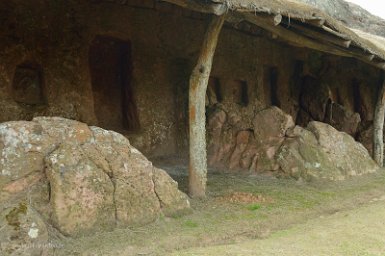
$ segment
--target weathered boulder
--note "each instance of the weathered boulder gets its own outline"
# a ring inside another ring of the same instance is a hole
[[[46,171],[47,178],[50,185],[50,193],[51,197],[50,201],[53,213],[51,222],[65,234],[71,234],[80,233],[85,230],[108,229],[114,226],[115,220],[115,210],[113,198],[114,192],[114,186],[108,175],[89,158],[81,146],[74,144],[66,144],[64,143],[46,157],[45,161],[47,166]]]
[[[253,170],[258,172],[267,171],[275,171],[279,168],[275,160],[275,156],[276,152],[280,147],[285,139],[285,135],[287,130],[294,127],[294,122],[291,116],[286,114],[280,109],[274,106],[258,112],[253,120],[253,125],[254,135],[256,143],[256,149],[257,153],[252,164],[254,169]]]
[[[288,129],[294,127],[294,122],[291,116],[285,113],[277,107],[273,106],[258,112],[253,120],[254,135],[257,143],[261,144],[269,144],[273,145],[282,143],[283,140]]]
[[[317,179],[338,180],[342,180],[350,176],[355,176],[374,172],[379,168],[371,158],[368,152],[363,145],[355,141],[354,138],[343,132],[338,131],[330,125],[323,123],[314,121],[309,123],[306,129],[297,126],[292,130],[287,133],[288,139],[287,138],[277,153],[275,157],[282,171],[288,175],[298,178],[303,178],[307,180]]]
[[[86,234],[93,231],[109,230],[117,225],[122,227],[146,224],[158,218],[161,214],[172,215],[189,209],[189,202],[186,195],[179,191],[176,183],[163,171],[154,167],[140,152],[130,145],[129,141],[122,135],[96,127],[89,127],[83,123],[62,118],[39,117],[30,122],[9,122],[0,125],[0,150],[1,154],[0,165],[0,204],[29,199],[29,210],[39,212],[46,223],[54,226],[62,233],[68,235],[75,235]]]
[[[294,126],[294,122],[291,116],[286,114],[280,109],[276,107],[270,107],[261,109],[258,106],[250,119],[251,113],[247,116],[251,121],[244,121],[245,117],[241,114],[237,115],[234,110],[228,113],[221,109],[216,109],[210,113],[208,120],[208,161],[211,167],[223,168],[234,171],[245,170],[256,172],[271,171],[278,170],[279,167],[276,162],[274,156],[284,140],[286,131]]]
[[[308,180],[315,179],[341,180],[347,177],[373,172],[378,168],[363,145],[357,142],[348,133],[355,134],[360,120],[359,115],[349,111],[337,104],[329,102],[334,109],[331,113],[327,108],[328,104],[327,90],[325,90],[323,100],[313,103],[307,100],[309,109],[316,110],[316,106],[325,107],[319,115],[319,119],[324,115],[331,120],[331,124],[346,132],[341,132],[328,124],[315,121],[306,121],[308,124],[306,129],[295,125],[291,116],[276,107],[270,107],[255,111],[251,121],[251,125],[247,126],[241,114],[237,116],[234,111],[228,113],[225,108],[215,109],[209,113],[208,124],[208,153],[209,165],[220,170],[258,172],[256,173],[273,172],[279,175],[284,174],[295,178]]]

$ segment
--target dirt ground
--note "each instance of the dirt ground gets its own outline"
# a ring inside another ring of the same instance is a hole
[[[316,182],[308,183],[287,179],[278,179],[269,175],[223,174],[211,172],[208,182],[208,197],[202,200],[191,200],[192,212],[184,216],[160,217],[158,221],[145,227],[140,227],[129,229],[118,229],[112,232],[98,233],[92,236],[73,239],[69,238],[62,238],[56,242],[60,245],[55,251],[55,255],[259,255],[385,255],[385,170],[375,174],[358,177],[345,181],[329,183]],[[179,183],[181,189],[185,190],[187,186],[187,171],[185,167],[175,165],[171,167],[163,166]]]

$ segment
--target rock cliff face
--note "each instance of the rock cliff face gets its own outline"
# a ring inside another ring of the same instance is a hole
[[[382,19],[370,13],[361,7],[353,3],[347,2],[343,0],[297,0],[297,1],[306,3],[317,7],[336,19],[344,23],[349,27],[362,30],[373,34],[385,37],[385,21]]]
[[[189,202],[186,195],[179,191],[176,183],[162,170],[155,168],[140,152],[130,145],[129,141],[122,135],[96,127],[90,127],[83,123],[62,118],[51,118],[39,117],[30,122],[25,121],[4,123],[0,125],[0,211],[2,232],[0,241],[11,246],[6,250],[13,250],[10,242],[15,236],[27,243],[47,233],[45,223],[53,226],[66,235],[74,236],[96,231],[110,230],[117,226],[121,227],[142,225],[153,221],[162,214],[167,215],[178,214],[189,209]]]
[[[272,172],[276,175],[290,176],[299,179],[312,180],[316,179],[335,180],[342,180],[346,178],[376,171],[378,167],[371,158],[366,148],[347,133],[339,131],[328,124],[315,121],[308,122],[306,129],[295,125],[292,117],[276,107],[263,108],[255,106],[253,112],[248,113],[248,117],[243,118],[239,110],[230,110],[217,105],[215,110],[209,115],[208,124],[208,143],[209,165],[220,170],[241,171],[246,171],[254,173]],[[251,125],[248,120],[252,120]]]

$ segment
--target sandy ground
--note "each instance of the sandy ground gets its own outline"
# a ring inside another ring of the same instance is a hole
[[[306,183],[288,179],[278,179],[270,176],[246,174],[238,175],[231,173],[223,174],[213,173],[209,174],[207,199],[199,200],[191,200],[192,212],[186,215],[169,217],[161,216],[156,222],[146,226],[115,230],[111,232],[97,233],[91,236],[76,238],[61,238],[56,242],[63,246],[55,250],[54,255],[110,256],[121,255],[361,255],[385,255],[385,171],[383,170],[376,174],[353,178],[343,182],[316,182]],[[163,167],[178,181],[181,189],[186,191],[187,183],[187,171],[185,167]]]

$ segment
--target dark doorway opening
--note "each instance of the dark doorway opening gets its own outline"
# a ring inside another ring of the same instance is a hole
[[[269,70],[270,89],[271,90],[270,94],[271,96],[271,104],[274,106],[280,107],[281,104],[280,103],[278,96],[278,69],[275,67],[271,67]]]
[[[89,61],[92,84],[94,100],[94,107],[96,116],[101,127],[114,130],[127,130],[134,131],[140,128],[133,92],[131,80],[132,80],[132,69],[131,46],[130,42],[110,37],[101,36],[97,36],[91,43],[89,55]]]
[[[265,98],[266,104],[279,107],[281,106],[280,101],[278,95],[278,78],[279,74],[278,69],[277,67],[265,66],[264,69],[264,86]]]

